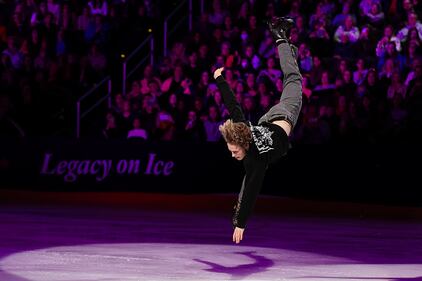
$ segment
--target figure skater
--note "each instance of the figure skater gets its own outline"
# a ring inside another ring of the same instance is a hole
[[[286,34],[294,24],[293,20],[289,18],[279,17],[271,20],[267,23],[277,46],[280,60],[280,64],[284,77],[283,82],[284,88],[279,102],[260,118],[256,126],[245,119],[243,112],[227,82],[222,75],[224,68],[219,68],[214,71],[214,78],[223,97],[224,102],[230,113],[230,118],[222,124],[219,128],[230,152],[235,159],[242,161],[245,169],[245,174],[235,208],[232,222],[234,227],[233,240],[237,245],[243,238],[243,234],[247,221],[251,214],[264,180],[265,173],[269,165],[274,163],[287,153],[289,146],[289,136],[297,121],[302,105],[302,78],[296,60],[298,49],[290,44]]]

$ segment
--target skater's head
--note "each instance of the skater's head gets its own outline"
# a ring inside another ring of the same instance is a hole
[[[227,146],[232,156],[237,160],[243,160],[249,147],[250,141],[251,143],[252,137],[251,132],[249,128],[245,123],[241,122],[234,122],[229,119],[220,125],[219,129],[224,139],[227,143]]]

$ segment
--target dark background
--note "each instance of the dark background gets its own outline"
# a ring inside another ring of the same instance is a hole
[[[243,174],[242,164],[231,158],[223,144],[173,143],[160,142],[154,143],[134,141],[113,141],[101,142],[94,140],[74,141],[49,138],[51,139],[32,139],[17,143],[2,141],[1,178],[2,186],[7,188],[43,191],[126,191],[184,193],[233,193],[239,191]],[[392,145],[296,145],[292,147],[287,156],[268,170],[263,188],[262,194],[323,200],[333,200],[415,206],[422,206],[422,191],[419,178],[422,151],[418,145]],[[149,153],[156,153],[156,159],[175,162],[171,176],[135,175],[119,175],[114,171],[103,181],[97,182],[93,176],[80,176],[76,182],[67,183],[63,180],[63,176],[39,175],[45,153],[53,153],[51,166],[59,160],[82,160],[113,159],[114,166],[121,159],[139,159],[143,168]]]

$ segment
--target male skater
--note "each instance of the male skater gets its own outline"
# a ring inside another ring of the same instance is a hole
[[[284,75],[283,83],[284,87],[279,103],[274,106],[265,114],[260,119],[257,126],[252,125],[244,116],[240,106],[237,102],[232,91],[222,75],[223,68],[219,68],[214,71],[214,75],[225,104],[229,110],[231,118],[218,128],[222,134],[233,157],[238,160],[243,160],[244,167],[246,172],[234,211],[233,220],[234,231],[233,236],[233,242],[239,243],[242,239],[247,220],[250,216],[263,182],[266,170],[269,164],[273,164],[286,154],[289,146],[288,138],[297,121],[302,105],[302,78],[296,60],[296,49],[289,44],[286,33],[294,24],[292,19],[282,17],[273,19],[267,23],[277,45],[281,68]]]

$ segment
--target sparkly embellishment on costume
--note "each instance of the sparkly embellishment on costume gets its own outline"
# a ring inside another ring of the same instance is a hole
[[[270,131],[268,127],[260,126],[251,126],[251,130],[254,141],[258,150],[260,154],[267,152],[274,149],[272,146],[273,144],[273,140],[271,137],[273,133],[274,132]]]
[[[234,213],[232,221],[233,225],[233,226],[237,226],[238,224],[238,220],[240,208],[240,203],[242,202],[238,201],[234,207],[233,210],[234,208]]]

